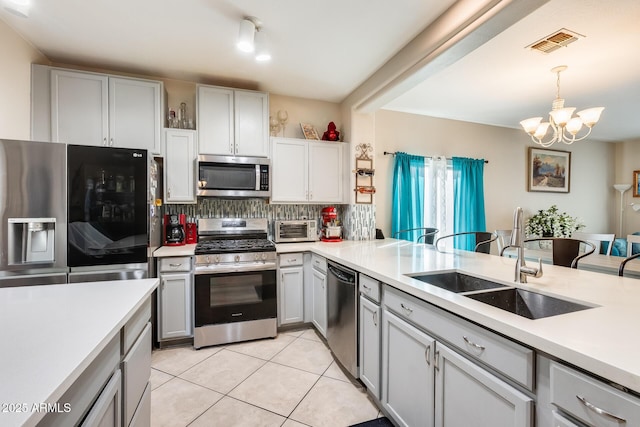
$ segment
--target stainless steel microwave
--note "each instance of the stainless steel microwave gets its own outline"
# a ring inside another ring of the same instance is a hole
[[[270,163],[268,158],[199,155],[198,160],[198,196],[265,198],[270,197]]]
[[[283,220],[281,221],[275,221],[274,224],[273,236],[276,243],[291,242],[318,241],[317,222],[314,220]]]

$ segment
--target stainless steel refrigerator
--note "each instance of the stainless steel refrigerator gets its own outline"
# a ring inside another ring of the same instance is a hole
[[[156,265],[156,260],[153,255],[155,250],[161,247],[163,242],[163,226],[162,222],[163,204],[163,163],[162,158],[154,158],[149,161],[149,217],[149,245],[148,249],[149,277],[158,277]]]
[[[144,278],[148,276],[149,228],[148,158],[146,150],[89,146],[67,145],[68,239],[67,261],[69,268],[69,283],[77,282]]]
[[[9,140],[0,140],[0,287],[67,283],[67,238],[66,145],[55,143]]]

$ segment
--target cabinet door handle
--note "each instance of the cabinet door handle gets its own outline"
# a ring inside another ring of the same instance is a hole
[[[362,285],[366,292],[369,293],[371,290],[371,288],[363,284],[364,285]]]
[[[425,350],[425,359],[427,363],[428,366],[432,365],[431,364],[430,357],[430,353],[431,347],[429,344]]]
[[[413,309],[407,306],[406,306],[402,303],[401,302],[401,307],[408,313],[406,314],[411,314],[413,311]]]
[[[588,401],[582,396],[576,394],[576,398],[586,407],[592,411],[598,414],[612,419],[620,423],[627,423],[626,419],[619,417],[609,412],[594,405]]]
[[[237,155],[238,151],[238,144],[235,144],[235,152]]]
[[[481,351],[483,351],[487,348],[486,347],[475,343],[471,341],[465,336],[463,336],[463,340],[469,345]]]
[[[103,138],[103,146],[107,146],[107,138],[105,138],[107,137]]]
[[[378,327],[377,315],[377,311],[374,311],[373,314],[373,320],[374,326]]]
[[[309,200],[312,200],[313,198],[312,192],[309,192]]]
[[[110,138],[110,141],[109,146],[113,146],[113,138]]]
[[[439,351],[436,351],[434,354],[434,368],[439,371]]]
[[[176,263],[170,263],[170,265],[169,263],[170,267],[174,268],[178,268],[178,267],[182,266],[182,263],[174,264]]]

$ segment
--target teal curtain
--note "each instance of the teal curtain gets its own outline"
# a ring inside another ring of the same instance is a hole
[[[424,227],[424,200],[425,168],[424,157],[397,152],[395,156],[393,183],[392,216],[392,238],[397,231],[415,228]],[[398,238],[415,242],[422,233],[418,231],[407,233],[401,233]]]
[[[486,231],[486,219],[485,214],[483,181],[484,159],[476,159],[453,157],[452,161],[453,171],[454,187],[453,228],[453,232]],[[454,248],[473,251],[475,247],[475,238],[472,236],[463,236],[454,239]]]

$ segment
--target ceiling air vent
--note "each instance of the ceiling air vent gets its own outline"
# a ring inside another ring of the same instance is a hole
[[[579,38],[583,38],[584,36],[563,28],[546,37],[535,42],[527,47],[527,48],[547,54],[578,40]]]

